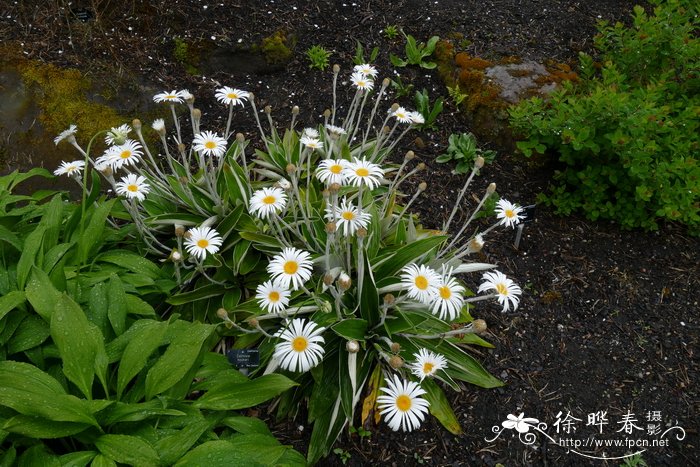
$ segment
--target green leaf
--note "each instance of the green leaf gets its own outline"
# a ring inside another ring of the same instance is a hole
[[[0,319],[4,318],[5,315],[25,302],[26,298],[25,293],[21,291],[12,291],[1,297],[0,298]]]
[[[427,378],[421,382],[421,387],[426,391],[425,398],[430,404],[429,410],[431,414],[437,418],[444,427],[454,435],[458,435],[462,434],[462,429],[443,391],[434,380]]]
[[[155,417],[168,416],[178,417],[187,415],[180,410],[165,408],[162,400],[153,400],[148,402],[138,403],[129,403],[117,402],[107,409],[100,413],[98,418],[102,426],[107,426],[122,422],[135,422]]]
[[[92,395],[92,385],[97,368],[95,364],[99,364],[100,373],[106,372],[106,356],[102,334],[96,326],[88,321],[85,314],[78,304],[64,293],[56,304],[56,308],[51,318],[51,336],[58,349],[63,361],[63,371],[66,377],[79,388],[86,398],[91,399]],[[104,357],[104,362],[99,361]]]
[[[221,296],[228,290],[223,286],[216,284],[208,284],[197,289],[188,292],[177,294],[166,300],[169,304],[176,306],[207,299]]]
[[[189,423],[180,430],[170,435],[159,439],[155,445],[156,450],[160,455],[162,462],[166,465],[172,465],[190,450],[190,449],[199,439],[202,435],[216,424],[216,420],[210,421],[203,418],[201,420]]]
[[[22,243],[15,233],[14,233],[3,225],[0,225],[0,241],[7,243],[13,247],[19,252],[23,251],[22,250]]]
[[[97,453],[94,451],[81,451],[65,454],[59,457],[60,464],[64,467],[84,467],[88,465],[93,459]]]
[[[89,257],[91,252],[99,246],[102,242],[102,237],[108,216],[111,211],[116,199],[112,199],[98,205],[92,212],[88,224],[80,236],[78,246],[80,261],[84,263]],[[81,233],[78,229],[77,233]]]
[[[393,253],[384,258],[373,266],[374,276],[382,278],[395,275],[398,271],[409,263],[417,261],[420,257],[434,249],[442,243],[448,237],[436,235],[421,239],[400,248]]]
[[[10,355],[28,350],[41,344],[49,337],[50,333],[49,325],[40,317],[36,315],[28,315],[23,321],[15,333],[7,344],[7,353]]]
[[[112,274],[109,279],[107,292],[108,302],[108,318],[112,327],[112,328],[117,336],[121,335],[125,330],[126,324],[126,316],[127,312],[126,295],[123,284],[116,274]]]
[[[94,458],[90,466],[91,467],[117,467],[117,463],[113,460],[106,456],[102,454],[97,454]]]
[[[61,465],[57,456],[49,452],[44,444],[40,443],[33,446],[25,450],[18,460],[17,467],[33,467],[37,466],[48,467],[60,467]]]
[[[25,293],[27,299],[38,314],[47,321],[50,321],[52,315],[55,307],[61,296],[61,294],[54,286],[46,273],[37,267],[31,269],[31,274],[25,288]]]
[[[22,250],[22,254],[17,264],[17,283],[19,289],[24,289],[29,274],[37,259],[37,255],[41,248],[43,240],[44,230],[43,226],[39,226],[26,237]]]
[[[95,445],[100,452],[116,462],[126,464],[138,466],[151,466],[160,464],[160,459],[158,454],[152,446],[142,438],[127,435],[115,434],[106,434],[95,440]]]
[[[216,441],[209,441],[202,444],[186,454],[175,465],[175,467],[261,467],[265,465],[251,459],[253,453],[244,452],[239,448],[226,441],[218,440]]]
[[[145,258],[129,251],[123,250],[113,250],[99,254],[95,261],[110,263],[121,267],[134,273],[148,277],[154,280],[164,277],[158,266]]]
[[[149,357],[162,343],[168,326],[168,322],[160,322],[153,321],[138,330],[131,339],[127,345],[122,356],[118,371],[117,386],[117,397],[119,400],[126,386],[145,366]]]
[[[344,319],[332,327],[333,331],[340,336],[350,340],[364,341],[368,323],[365,319]]]
[[[226,417],[222,422],[224,425],[229,427],[242,434],[255,434],[272,435],[267,425],[261,420],[259,418],[242,416]]]
[[[43,417],[23,415],[17,415],[3,422],[2,429],[9,432],[14,433],[31,438],[42,439],[54,439],[68,437],[82,432],[89,428],[90,424],[71,422],[63,422],[48,420]]]
[[[251,407],[273,398],[290,388],[298,384],[284,376],[279,374],[268,374],[252,380],[236,384],[216,387],[206,393],[195,402],[194,406],[204,409],[217,410],[234,410]]]
[[[146,399],[150,399],[154,396],[163,392],[175,385],[187,374],[201,353],[202,345],[214,330],[216,326],[197,323],[189,323],[185,332],[180,332],[172,341],[165,352],[147,373],[145,384]]]
[[[0,405],[9,407],[21,414],[59,422],[74,422],[98,426],[96,421],[89,411],[84,401],[74,396],[65,394],[56,394],[50,395],[33,392],[2,384],[0,388]]]
[[[128,314],[146,316],[155,316],[155,311],[152,306],[137,296],[129,294],[125,294],[126,304],[126,309]]]

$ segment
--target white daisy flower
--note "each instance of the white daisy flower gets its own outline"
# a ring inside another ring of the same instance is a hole
[[[135,174],[129,174],[126,176],[121,178],[121,181],[115,184],[115,190],[118,195],[124,196],[130,199],[136,199],[141,202],[145,199],[145,195],[149,193],[150,187],[146,182],[146,178]]]
[[[318,365],[323,358],[324,348],[319,344],[326,343],[321,334],[325,331],[324,327],[318,325],[312,321],[307,321],[299,318],[295,318],[289,322],[288,327],[275,332],[275,336],[280,338],[282,342],[276,344],[273,357],[279,361],[281,368],[291,371],[305,372]]]
[[[438,292],[438,287],[441,282],[439,274],[429,267],[422,265],[419,266],[413,263],[403,267],[401,275],[401,284],[406,288],[408,297],[426,304],[432,303],[434,297]]]
[[[66,175],[70,176],[75,175],[79,175],[85,166],[85,162],[82,160],[76,160],[78,161],[68,162],[62,161],[60,165],[54,172],[54,176]]]
[[[322,149],[323,147],[323,142],[316,138],[308,136],[309,135],[303,135],[300,139],[300,143],[305,146],[311,149],[312,150]]]
[[[412,111],[414,112],[409,112],[409,116],[411,120],[411,123],[417,125],[421,125],[425,123],[425,119],[423,115],[419,112],[417,111]]]
[[[100,156],[95,160],[94,165],[95,170],[102,172],[109,168],[111,169],[111,155],[108,149],[102,156]]]
[[[124,144],[127,139],[128,134],[131,130],[131,128],[128,124],[124,124],[118,127],[112,127],[107,133],[105,137],[105,143],[109,145],[117,145]]]
[[[155,120],[154,120],[151,125],[151,126],[156,132],[161,133],[165,132],[166,131],[164,119],[160,118]]]
[[[273,257],[267,267],[267,272],[271,274],[272,278],[278,280],[281,286],[295,290],[299,289],[303,284],[311,278],[312,272],[312,267],[311,256],[308,252],[291,247],[287,247],[279,254]]]
[[[343,171],[349,161],[342,159],[325,159],[320,162],[316,172],[316,176],[320,181],[329,185],[336,183],[340,185],[343,185],[345,181]]]
[[[350,78],[352,83],[358,90],[367,91],[371,91],[374,85],[374,81],[369,77],[358,71],[353,73]]]
[[[138,163],[143,154],[141,144],[133,140],[126,140],[125,144],[110,147],[105,153],[111,166],[115,170],[119,169],[126,165],[134,165]]]
[[[404,123],[413,123],[411,112],[408,111],[404,108],[399,106],[396,110],[391,113],[391,116],[395,117],[399,122]]]
[[[275,281],[271,280],[257,286],[255,297],[261,307],[271,313],[278,313],[285,310],[289,303],[290,291]]]
[[[519,296],[522,292],[521,288],[499,271],[485,272],[482,277],[485,282],[479,286],[477,293],[493,290],[497,295],[498,302],[503,306],[502,312],[509,311],[511,303],[513,306],[513,310],[517,309],[520,300]]]
[[[387,386],[379,389],[386,394],[376,398],[381,415],[385,415],[385,420],[389,426],[394,432],[400,429],[404,431],[411,431],[418,428],[428,412],[429,402],[419,396],[427,393],[416,383],[408,381],[403,381],[396,375],[392,375],[392,380],[386,379]]]
[[[55,145],[58,145],[62,141],[67,140],[70,142],[75,139],[74,136],[77,132],[77,126],[72,123],[69,128],[60,133],[54,140]]]
[[[182,103],[184,98],[183,92],[174,90],[169,92],[164,92],[157,94],[153,97],[154,102],[159,103],[167,102],[168,103]]]
[[[447,360],[443,355],[432,352],[424,348],[421,348],[418,353],[414,354],[416,361],[409,365],[410,370],[415,376],[419,377],[422,382],[425,377],[432,377],[438,371],[447,368]]]
[[[189,229],[185,235],[186,239],[184,244],[185,248],[189,254],[197,257],[201,260],[204,260],[207,254],[214,254],[218,252],[223,240],[220,236],[217,231],[208,227],[196,227],[196,228]]]
[[[243,106],[245,101],[249,98],[250,95],[249,92],[225,86],[225,87],[217,89],[215,96],[221,103],[228,105],[239,105]]]
[[[332,136],[336,136],[336,137],[347,134],[346,130],[341,127],[329,124],[326,124],[325,127],[327,132]]]
[[[355,157],[353,162],[348,162],[343,172],[345,179],[353,186],[359,186],[363,184],[369,187],[369,189],[373,189],[380,185],[380,180],[384,175],[384,170],[378,165],[370,162],[364,159],[360,160]]]
[[[186,102],[193,103],[195,98],[193,94],[192,94],[186,89],[180,91],[182,99]]]
[[[193,144],[194,150],[203,154],[204,155],[212,155],[217,157],[221,157],[225,154],[227,141],[214,132],[210,131],[205,131],[198,134],[194,137]]]
[[[360,213],[356,207],[345,199],[343,199],[340,206],[336,206],[334,209],[329,206],[326,211],[327,211],[326,218],[335,223],[338,231],[347,236],[354,235],[359,228],[366,228],[371,218],[370,214],[366,212]]]
[[[504,199],[500,199],[497,203],[495,210],[498,219],[501,219],[500,225],[504,225],[508,227],[513,227],[519,223],[524,216],[519,215],[523,210],[523,208],[515,205]]]
[[[431,306],[431,312],[442,320],[452,321],[458,317],[464,303],[463,293],[465,292],[465,288],[453,277],[451,277],[451,269],[440,278],[440,282],[437,286],[437,292],[434,296]]]
[[[361,73],[365,76],[370,77],[374,79],[378,74],[377,68],[370,64],[360,64],[354,66],[353,71]]]
[[[302,133],[302,137],[305,136],[312,138],[319,138],[319,131],[314,128],[308,127],[304,129]]]
[[[280,188],[272,188],[266,187],[254,192],[250,200],[249,211],[251,213],[262,219],[266,219],[272,214],[281,210],[285,207],[287,200],[287,194]]]

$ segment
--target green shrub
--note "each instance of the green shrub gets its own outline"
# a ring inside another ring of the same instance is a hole
[[[325,48],[319,45],[315,45],[306,50],[306,55],[310,63],[309,67],[317,69],[323,71],[329,66],[329,59],[331,55]]]
[[[700,227],[700,169],[698,165],[700,113],[700,75],[700,43],[696,34],[699,21],[688,2],[655,0],[654,16],[647,16],[643,8],[635,6],[633,27],[601,25],[595,42],[602,55],[599,69],[590,56],[580,54],[580,84],[564,83],[564,87],[546,100],[534,98],[511,109],[511,123],[526,139],[517,144],[524,154],[556,152],[564,167],[554,175],[555,184],[547,198],[563,215],[581,209],[589,219],[612,219],[627,227],[658,228],[658,221],[664,219],[682,222],[695,231]]]

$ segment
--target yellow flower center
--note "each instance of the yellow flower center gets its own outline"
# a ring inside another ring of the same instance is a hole
[[[342,170],[342,166],[338,164],[333,164],[329,169],[330,172],[334,174],[341,174]]]
[[[237,94],[233,93],[228,93],[227,96],[227,98],[234,100],[232,99],[238,99],[238,98]]]
[[[305,337],[301,336],[297,336],[292,342],[292,347],[294,351],[298,352],[302,352],[306,350],[308,346],[308,341]]]
[[[130,150],[125,150],[120,153],[120,157],[123,159],[128,159],[132,154]]]
[[[274,196],[270,195],[264,197],[262,201],[265,204],[270,205],[275,203],[276,202],[276,198]]]
[[[423,373],[427,374],[431,374],[434,368],[434,364],[429,362],[425,362],[423,366]]]
[[[348,221],[350,221],[354,219],[355,217],[354,213],[351,211],[344,211],[342,214],[342,218]]]
[[[271,291],[268,296],[268,300],[272,302],[278,302],[280,298],[280,296],[279,292],[275,291]]]
[[[217,145],[216,144],[216,143],[212,141],[208,141],[203,145],[208,149],[215,149]]]
[[[295,274],[297,271],[299,267],[298,263],[296,261],[290,260],[285,263],[283,269],[286,274]]]
[[[176,95],[170,94],[165,96],[166,99],[176,99],[177,97]]]
[[[137,192],[138,190],[138,186],[134,184],[131,184],[127,186],[127,190],[131,192]]]
[[[441,298],[445,300],[449,299],[452,295],[452,293],[448,286],[443,286],[439,288],[439,293]]]
[[[204,249],[205,247],[206,249],[209,245],[209,241],[206,239],[201,239],[197,241],[197,246]]]
[[[357,86],[360,88],[366,87],[366,81],[361,80],[357,82]]]
[[[421,290],[426,290],[428,287],[428,279],[424,276],[417,276],[414,280],[414,282],[415,286]]]
[[[513,210],[508,209],[506,210],[505,211],[505,216],[509,218],[511,218],[515,216],[515,212],[514,214]]]
[[[403,112],[398,112],[397,114],[396,112],[396,117],[400,119],[404,119],[406,118],[406,114],[402,113]]]
[[[361,167],[355,170],[356,175],[360,177],[366,177],[369,175],[369,171],[367,168]]]
[[[500,283],[498,284],[496,284],[496,290],[499,294],[507,296],[508,294],[508,290],[506,286],[504,284]]]
[[[412,402],[409,396],[402,394],[396,398],[396,404],[397,408],[403,412],[409,411],[412,405]]]

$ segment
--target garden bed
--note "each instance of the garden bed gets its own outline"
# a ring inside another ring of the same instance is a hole
[[[515,230],[506,230],[488,238],[481,261],[494,263],[524,289],[519,309],[503,314],[496,304],[480,304],[473,313],[487,321],[494,350],[477,349],[479,362],[506,385],[488,390],[465,385],[463,392],[447,392],[465,434],[452,436],[432,417],[413,433],[392,432],[385,424],[367,426],[371,436],[343,435],[324,465],[469,465],[601,465],[604,461],[587,459],[539,436],[534,447],[525,445],[512,430],[494,439],[492,429],[514,413],[547,423],[549,436],[585,440],[598,429],[587,425],[587,415],[606,411],[609,422],[600,438],[623,440],[649,438],[645,432],[621,433],[623,416],[634,414],[640,427],[654,424],[685,429],[684,440],[671,435],[668,447],[587,447],[581,450],[594,457],[615,457],[645,449],[641,457],[650,465],[692,465],[699,462],[696,414],[700,411],[698,345],[699,333],[700,242],[674,224],[663,225],[658,232],[623,231],[613,224],[587,221],[578,216],[556,217],[546,206],[538,205],[535,220],[525,226],[519,248],[513,248]],[[339,63],[345,72],[351,68],[357,40],[363,44],[366,56],[374,46],[380,47],[376,63],[383,77],[391,74],[390,54],[403,55],[403,36],[390,39],[381,31],[392,24],[423,41],[436,34],[472,55],[494,60],[509,56],[540,61],[553,60],[574,65],[577,51],[590,51],[597,19],[628,21],[632,6],[626,1],[546,1],[424,2],[407,0],[388,2],[263,2],[204,3],[183,0],[91,10],[92,2],[73,2],[73,12],[55,5],[34,9],[28,6],[0,7],[3,19],[0,36],[30,59],[76,68],[95,79],[120,73],[139,75],[152,89],[188,89],[194,93],[208,125],[210,118],[226,118],[212,95],[220,84],[255,92],[259,109],[270,104],[277,122],[288,123],[293,105],[301,107],[300,126],[316,125],[330,102],[330,71],[310,69],[304,51],[317,44],[332,52],[331,63]],[[429,187],[414,205],[426,228],[441,228],[464,179],[451,173],[452,166],[433,161],[446,147],[449,135],[469,131],[436,72],[408,66],[399,70],[403,82],[428,91],[431,99],[445,96],[445,110],[438,118],[436,130],[410,133],[395,154],[411,150],[428,166],[423,176]],[[494,163],[486,166],[472,185],[478,193],[494,180],[501,195],[522,205],[534,204],[538,193],[547,189],[553,165],[532,162],[512,153],[499,153]],[[279,422],[268,417],[278,439],[305,453],[310,431],[303,418]],[[281,33],[292,56],[277,63],[253,60],[265,38]],[[560,412],[580,419],[576,432],[556,434],[553,426]],[[237,129],[253,137],[257,131],[245,110],[233,120]],[[480,140],[484,147],[503,147],[498,141]],[[412,94],[399,102],[413,109]],[[78,12],[88,12],[84,22],[76,17]],[[264,406],[257,413],[266,418]]]

